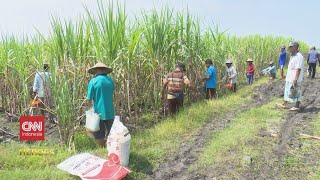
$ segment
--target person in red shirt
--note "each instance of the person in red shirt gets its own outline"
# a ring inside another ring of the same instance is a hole
[[[252,85],[254,78],[254,69],[255,69],[253,64],[253,60],[251,59],[249,59],[247,60],[248,64],[246,75],[246,76],[248,80],[248,84],[251,85]]]

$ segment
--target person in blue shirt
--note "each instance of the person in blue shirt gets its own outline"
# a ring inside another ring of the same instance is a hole
[[[211,99],[216,98],[216,83],[217,85],[216,76],[216,71],[215,67],[214,67],[211,59],[207,59],[205,62],[207,69],[206,77],[204,78],[206,87],[206,97],[207,99]]]
[[[113,97],[114,91],[114,82],[107,74],[111,73],[112,69],[107,67],[105,64],[99,62],[87,71],[88,73],[96,75],[90,80],[88,87],[87,98],[86,97],[88,106],[94,108],[94,112],[100,115],[100,130],[96,132],[91,132],[92,134],[98,142],[98,143],[102,148],[105,144],[105,136],[109,134],[113,123],[115,114],[114,111]]]
[[[279,57],[279,64],[280,68],[281,78],[285,78],[284,73],[284,69],[283,71],[286,61],[286,57],[287,53],[285,47],[286,46],[282,46],[280,50]]]

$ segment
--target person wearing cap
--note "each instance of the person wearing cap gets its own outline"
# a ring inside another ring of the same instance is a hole
[[[310,50],[308,54],[307,60],[308,66],[309,64],[308,71],[308,77],[315,78],[316,68],[316,64],[318,60],[319,56],[319,53],[317,52],[315,47],[313,46]]]
[[[286,109],[288,102],[295,103],[295,104],[296,105],[289,110],[295,111],[299,110],[300,106],[300,103],[303,99],[301,89],[301,84],[303,80],[304,63],[304,59],[302,54],[299,51],[299,43],[295,41],[291,41],[289,45],[289,50],[291,54],[290,59],[288,66],[288,68],[285,85],[284,96],[284,103],[279,106]],[[296,90],[294,91],[297,92],[294,97],[290,96],[290,93],[292,96],[292,90]]]
[[[45,116],[45,109],[46,107],[50,108],[51,106],[51,97],[50,78],[51,74],[49,71],[49,65],[48,63],[44,63],[43,66],[43,71],[39,72],[37,71],[34,78],[33,88],[33,94],[34,98],[36,95],[40,101],[39,106],[41,115],[44,116]]]
[[[205,62],[206,68],[207,66],[207,71],[206,76],[203,80],[205,81],[206,89],[206,99],[211,99],[216,98],[216,87],[217,83],[216,76],[216,70],[211,59],[207,59]]]
[[[246,76],[248,80],[248,84],[251,85],[253,84],[254,76],[254,74],[255,68],[253,64],[253,61],[250,57],[247,61],[248,65],[247,69]]]
[[[286,57],[287,53],[285,47],[286,46],[281,46],[279,56],[279,63],[278,61],[280,68],[280,70],[281,78],[285,78],[284,73],[284,68],[286,61]]]
[[[163,101],[167,101],[168,105],[168,109],[169,113],[171,116],[175,116],[179,109],[183,107],[184,93],[183,94],[184,87],[185,85],[195,93],[198,95],[197,91],[193,86],[192,88],[191,83],[189,79],[185,74],[186,72],[186,68],[184,64],[180,63],[176,64],[176,69],[172,72],[168,73],[163,79],[163,85],[161,93],[161,98]],[[167,97],[165,97],[165,92],[167,89]]]
[[[229,82],[232,86],[232,91],[235,92],[236,92],[237,78],[237,74],[236,69],[232,66],[232,62],[229,58],[225,63],[227,68],[226,69],[225,74],[222,81],[224,81],[225,82],[228,78],[228,84]]]
[[[272,80],[276,78],[277,69],[276,68],[274,65],[274,62],[272,61],[269,62],[269,67],[266,68],[261,71],[262,74],[270,76],[270,80]]]
[[[115,114],[114,109],[113,99],[114,91],[114,83],[111,77],[107,75],[112,72],[112,69],[108,67],[103,63],[99,62],[88,70],[88,73],[95,75],[89,82],[88,86],[87,97],[86,96],[88,106],[92,108],[92,104],[95,112],[100,115],[100,130],[96,132],[91,132],[92,134],[98,142],[99,146],[103,147],[105,144],[105,137],[109,135],[114,119]]]

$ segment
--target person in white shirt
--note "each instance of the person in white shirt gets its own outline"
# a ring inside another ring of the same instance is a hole
[[[281,106],[279,107],[286,108],[288,102],[295,103],[296,103],[295,106],[290,109],[290,110],[295,111],[299,110],[300,106],[300,102],[304,99],[303,98],[301,90],[301,84],[303,80],[304,63],[304,59],[302,54],[299,51],[299,46],[298,42],[294,41],[292,41],[289,45],[289,50],[291,54],[290,60],[289,63],[288,68],[285,85],[284,96],[284,103],[279,105]],[[296,92],[294,96],[289,94],[294,94],[291,92]]]
[[[225,76],[224,76],[222,81],[225,82],[227,79],[228,77],[229,82],[232,86],[232,91],[235,92],[236,92],[237,80],[237,74],[236,70],[233,65],[232,67],[232,62],[229,58],[226,62],[226,66],[227,66],[225,73]]]
[[[49,68],[49,65],[45,63],[43,66],[44,71],[40,72],[37,71],[35,75],[33,86],[33,96],[37,96],[40,101],[39,108],[40,106],[40,111],[42,116],[45,116],[45,107],[49,107],[51,103],[50,104],[51,94],[51,90],[49,84],[50,72],[48,72]]]

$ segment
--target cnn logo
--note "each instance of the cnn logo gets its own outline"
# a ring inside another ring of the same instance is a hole
[[[45,139],[44,126],[44,116],[21,116],[20,119],[20,140],[35,141],[40,141]]]
[[[22,129],[27,132],[32,131],[42,131],[42,122],[25,122],[23,123],[22,124]]]

